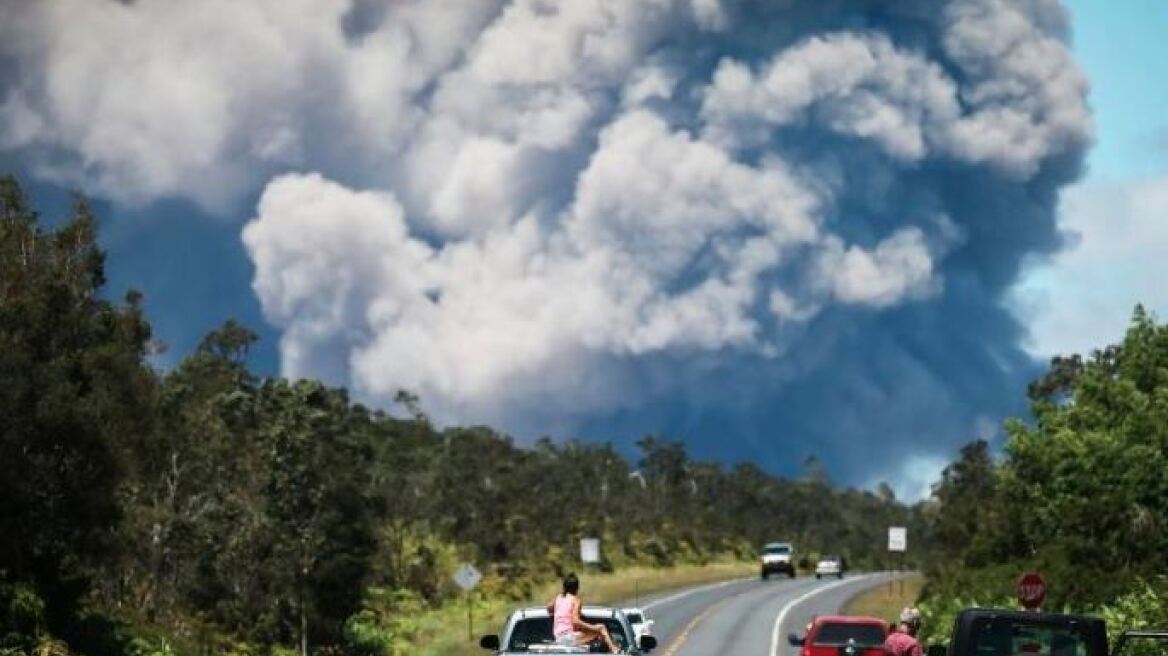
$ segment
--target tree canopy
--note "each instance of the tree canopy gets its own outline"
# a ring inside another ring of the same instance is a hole
[[[1162,575],[1168,565],[1168,418],[1168,327],[1137,306],[1122,342],[1095,350],[1089,357],[1065,356],[1053,358],[1049,372],[1030,387],[1032,419],[1006,422],[1007,440],[1001,456],[995,461],[984,443],[974,442],[963,449],[960,458],[947,468],[934,493],[936,503],[931,524],[938,553],[934,563],[933,584],[939,596],[978,592],[985,597],[1011,597],[1013,577],[1025,569],[1041,569],[1050,581],[1049,604],[1082,609],[1107,602]]]

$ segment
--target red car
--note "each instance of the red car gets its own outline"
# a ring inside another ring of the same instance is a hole
[[[889,632],[889,623],[874,617],[831,615],[816,616],[808,627],[806,634],[801,637],[793,633],[788,636],[788,642],[793,646],[801,647],[800,656],[887,656],[882,645]]]

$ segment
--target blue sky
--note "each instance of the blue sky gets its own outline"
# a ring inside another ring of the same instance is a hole
[[[1068,5],[1073,19],[1075,55],[1091,80],[1091,104],[1096,114],[1098,143],[1089,155],[1090,178],[1129,179],[1164,173],[1168,168],[1168,58],[1165,36],[1168,32],[1168,4],[1157,0],[1129,0],[1122,2],[1102,2],[1098,0],[1069,0]]]
[[[1121,338],[1129,311],[1138,301],[1163,316],[1168,316],[1168,299],[1159,283],[1168,273],[1162,254],[1168,237],[1164,217],[1168,215],[1168,201],[1163,190],[1168,187],[1168,59],[1164,37],[1168,32],[1168,4],[1154,0],[1108,3],[1085,0],[1067,2],[1073,19],[1075,55],[1091,82],[1090,102],[1096,119],[1096,144],[1088,155],[1088,175],[1064,197],[1060,221],[1078,243],[1049,263],[1037,265],[1019,285],[1017,297],[1023,315],[1032,318],[1032,352],[1041,357],[1060,352],[1084,352]]]
[[[792,476],[814,454],[840,482],[865,486],[887,479],[905,496],[917,498],[961,443],[976,436],[1000,441],[1000,419],[1026,411],[1022,390],[1050,353],[1088,349],[1117,338],[1137,300],[1168,314],[1162,291],[1168,176],[1168,4],[1155,0],[1112,3],[1069,0],[1073,63],[1046,40],[1060,29],[1042,10],[1008,22],[1021,5],[987,3],[1002,36],[1089,80],[1095,139],[1082,180],[1066,176],[1082,155],[1076,76],[1032,72],[1008,57],[994,63],[998,76],[1034,86],[1033,98],[1012,97],[1033,127],[998,139],[1001,124],[951,100],[955,85],[976,85],[985,26],[951,2],[950,24],[935,23],[936,3],[904,3],[888,13],[858,2],[762,9],[746,3],[675,2],[669,12],[610,11],[540,14],[520,1],[449,12],[424,3],[319,2],[300,9],[275,1],[232,16],[195,1],[179,8],[146,1],[134,8],[53,0],[26,10],[0,31],[0,164],[20,174],[49,218],[62,215],[72,185],[97,199],[112,297],[139,288],[157,336],[170,348],[156,360],[163,370],[191,351],[204,333],[228,318],[239,319],[262,335],[250,361],[258,373],[319,376],[372,403],[386,404],[398,386],[420,390],[424,405],[448,422],[488,422],[528,439],[541,434],[614,440],[625,447],[647,432],[684,439],[700,457],[751,461]],[[931,93],[902,95],[901,73]],[[1061,192],[1057,208],[1035,191]],[[215,49],[190,34],[217,35]],[[925,58],[950,47],[945,62]]]

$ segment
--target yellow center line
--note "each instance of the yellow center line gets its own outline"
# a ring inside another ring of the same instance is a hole
[[[686,625],[682,631],[670,644],[668,648],[661,656],[674,656],[679,649],[684,645],[693,629],[701,622],[711,614],[732,599],[743,593],[739,593],[724,598],[718,602],[706,608],[703,612],[696,616]]]

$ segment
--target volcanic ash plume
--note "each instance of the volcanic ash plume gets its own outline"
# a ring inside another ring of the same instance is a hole
[[[1053,211],[1058,189],[1076,176],[1091,135],[1085,83],[1066,46],[1067,17],[1057,2],[1043,0],[749,1],[713,0],[324,1],[103,3],[58,0],[21,5],[1,47],[23,72],[0,104],[0,147],[73,153],[73,160],[45,159],[44,174],[86,181],[125,203],[179,195],[222,213],[262,187],[258,209],[242,235],[256,268],[254,286],[269,320],[282,330],[283,373],[345,383],[359,398],[387,404],[401,387],[416,392],[440,421],[493,422],[521,434],[661,430],[694,438],[696,449],[782,463],[791,451],[885,458],[897,444],[947,448],[989,415],[1010,410],[1032,365],[1018,346],[1022,330],[999,303],[1026,255],[1058,247]],[[863,476],[855,464],[840,466],[846,477]]]

